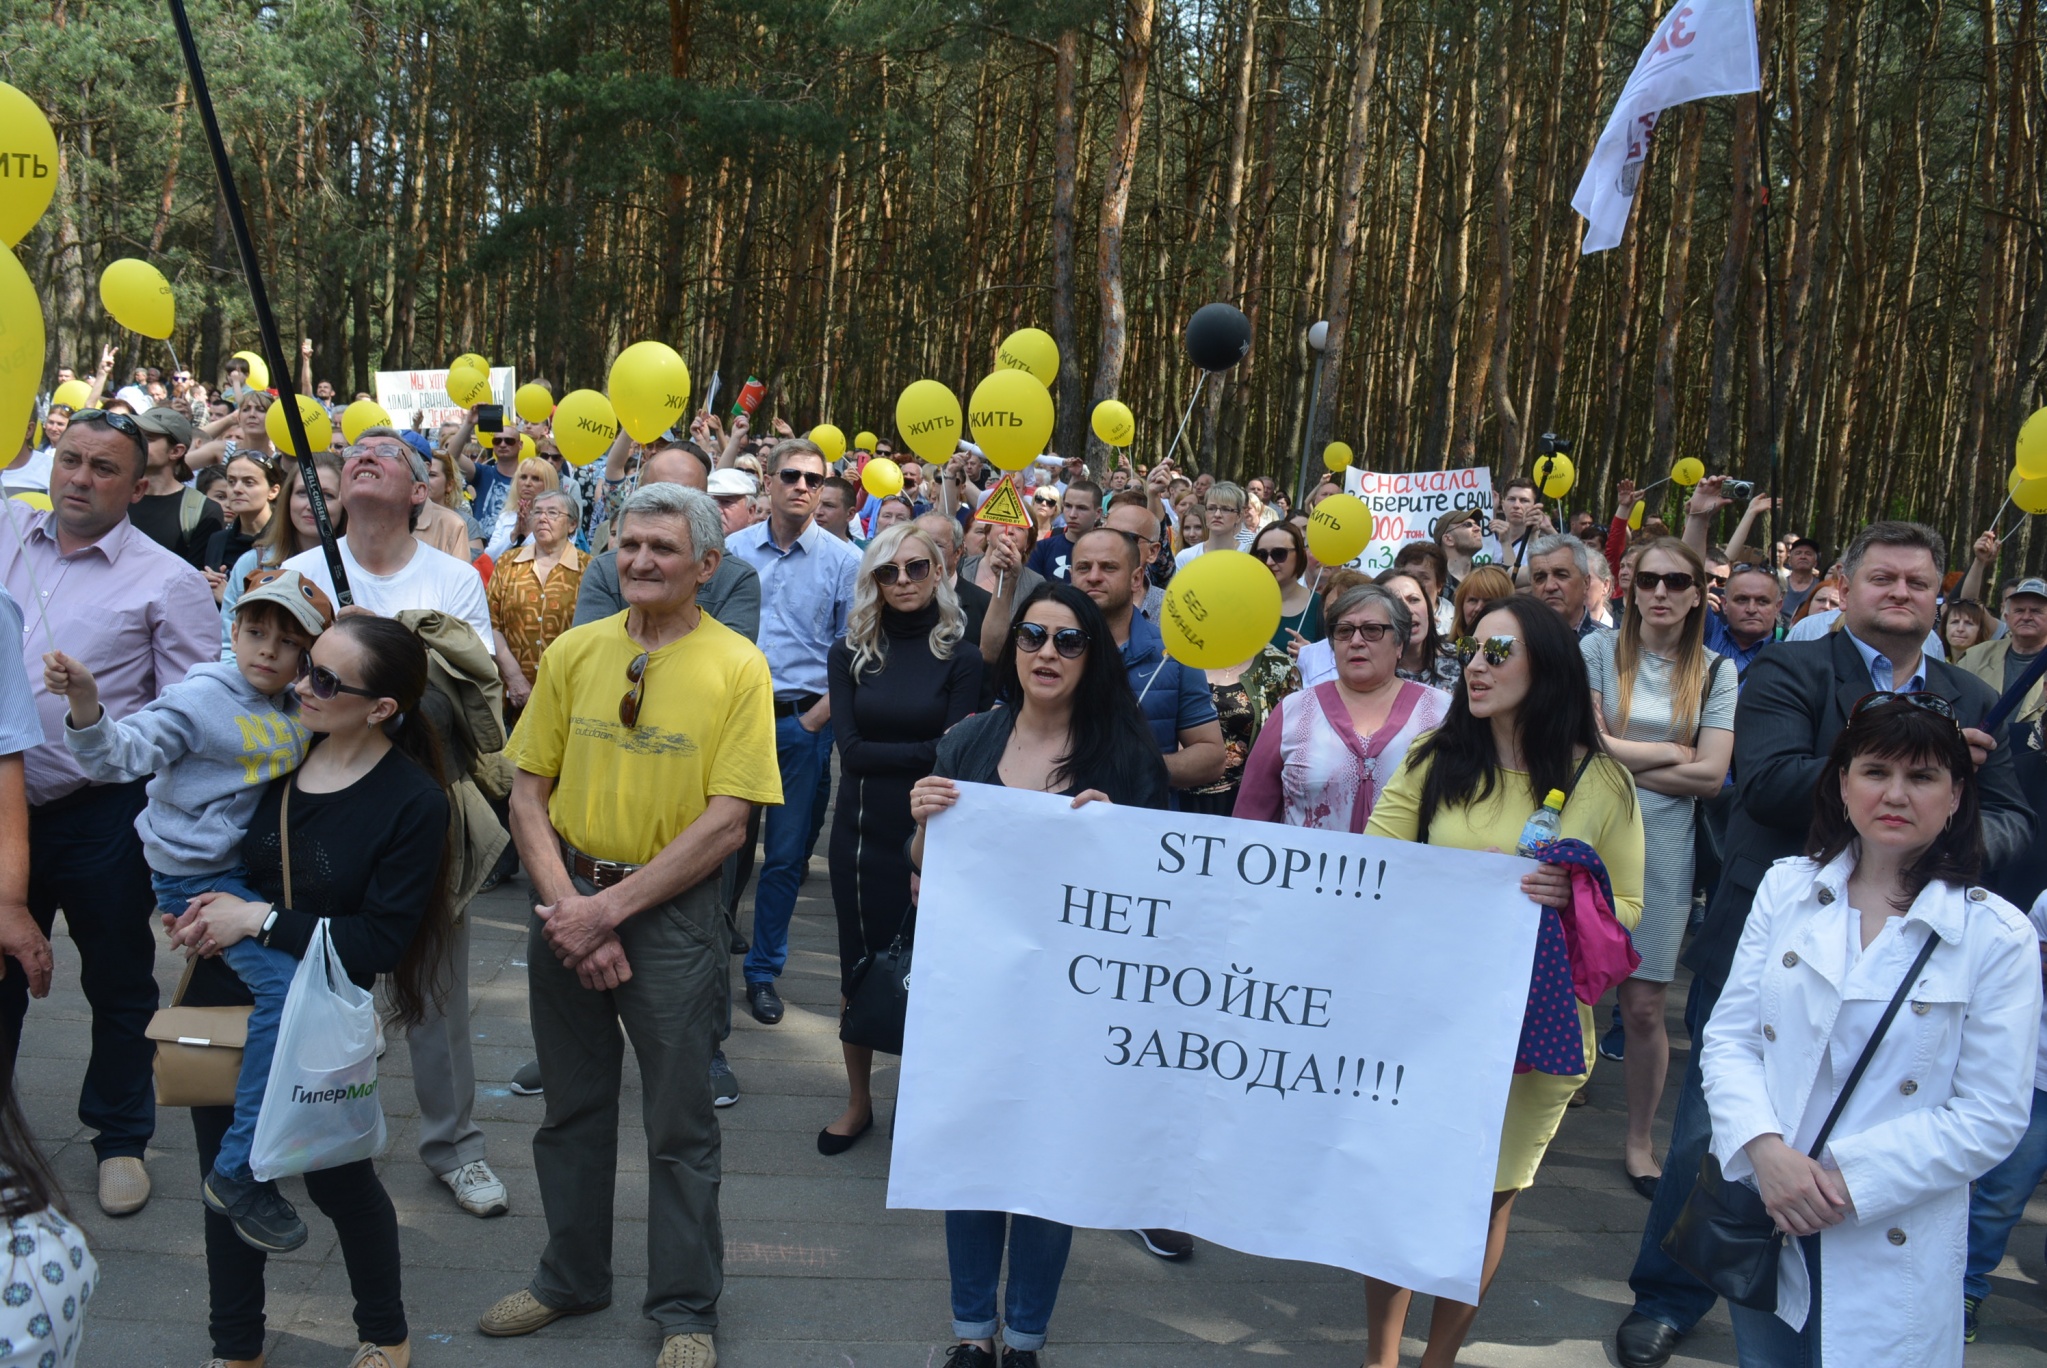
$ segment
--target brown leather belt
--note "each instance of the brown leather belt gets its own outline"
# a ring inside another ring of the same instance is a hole
[[[569,872],[602,890],[612,886],[644,866],[597,859],[578,850],[562,841],[561,850]]]

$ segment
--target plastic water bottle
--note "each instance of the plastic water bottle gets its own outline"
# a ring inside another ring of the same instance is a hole
[[[1524,826],[1517,847],[1517,854],[1528,857],[1536,857],[1537,848],[1559,839],[1561,826],[1561,811],[1566,799],[1564,791],[1552,789],[1548,794],[1542,807],[1532,814]]]

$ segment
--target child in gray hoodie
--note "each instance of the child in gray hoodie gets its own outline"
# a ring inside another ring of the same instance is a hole
[[[44,656],[46,688],[69,701],[65,741],[83,771],[97,782],[128,782],[150,774],[147,806],[136,819],[159,908],[170,921],[203,893],[220,891],[258,902],[262,896],[250,887],[239,849],[267,783],[296,769],[305,759],[310,733],[297,719],[294,686],[312,641],[334,618],[325,592],[293,571],[260,571],[236,604],[233,661],[201,663],[138,713],[118,720],[105,716],[90,670],[59,651]],[[271,1253],[297,1248],[308,1237],[305,1225],[271,1183],[255,1183],[249,1169],[251,1145],[267,1082],[283,1005],[299,961],[251,936],[219,952],[255,997],[236,1092],[235,1117],[202,1190],[207,1207],[226,1215],[243,1241]]]

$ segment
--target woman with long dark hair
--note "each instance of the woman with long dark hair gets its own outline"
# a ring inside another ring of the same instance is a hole
[[[921,865],[927,822],[958,800],[957,780],[1069,795],[1075,808],[1092,801],[1165,809],[1169,790],[1163,759],[1139,712],[1108,623],[1089,596],[1064,583],[1045,582],[1024,599],[994,666],[1001,707],[969,718],[948,732],[938,746],[935,772],[911,789],[912,863]],[[1042,1347],[1070,1248],[1072,1227],[1025,1214],[958,1210],[945,1215],[955,1343],[945,1368],[994,1368],[998,1286],[1006,1246],[1011,1271],[1002,1323],[1006,1362],[1032,1363]]]
[[[1701,1061],[1715,1156],[1728,1180],[1750,1182],[1788,1241],[1780,1255],[1774,1312],[1731,1306],[1742,1365],[1910,1364],[1917,1368],[1960,1368],[1966,1311],[1961,1266],[1970,1223],[1970,1185],[2013,1151],[2029,1128],[2042,997],[2038,937],[2019,910],[1974,883],[1983,862],[1977,774],[1968,744],[1946,700],[1932,694],[1871,693],[1854,705],[1817,785],[1806,859],[1778,861],[1759,884],[1725,987],[1704,1033]],[[1910,1004],[1892,1018],[1815,1158],[1819,1133],[1902,983]]]
[[[203,893],[173,926],[171,941],[202,956],[184,998],[189,1005],[232,1005],[249,1001],[247,990],[215,955],[243,937],[303,957],[322,918],[349,977],[365,989],[387,974],[399,1024],[423,1018],[453,931],[447,885],[449,812],[439,743],[420,711],[427,686],[427,652],[412,631],[391,619],[353,614],[342,617],[315,641],[298,684],[300,720],[316,737],[303,767],[268,786],[241,847],[251,883],[266,901]],[[409,1333],[402,1301],[396,1213],[369,1159],[305,1174],[307,1194],[336,1227],[351,1283],[360,1348],[351,1368],[409,1368]],[[265,1253],[242,1242],[228,1217],[209,1202],[205,1222],[213,1352],[231,1365],[262,1361]],[[210,1172],[233,1108],[193,1108],[201,1172]],[[285,839],[289,839],[290,885],[285,877]]]
[[[202,567],[218,604],[224,595],[229,570],[252,548],[275,514],[281,478],[275,459],[259,452],[243,450],[225,464],[224,479],[226,495],[223,507],[229,522],[207,541]]]
[[[1425,582],[1410,569],[1384,571],[1375,580],[1407,606],[1411,627],[1396,669],[1400,678],[1447,691],[1457,682],[1458,662],[1449,651],[1438,628],[1434,604]]]
[[[1476,639],[1460,645],[1463,670],[1441,727],[1413,744],[1403,765],[1381,795],[1365,830],[1373,835],[1469,850],[1515,850],[1526,821],[1552,792],[1562,792],[1561,836],[1589,844],[1604,864],[1618,921],[1631,928],[1640,916],[1643,870],[1643,829],[1632,778],[1604,749],[1577,639],[1554,610],[1525,593],[1497,602],[1478,621]],[[1526,1025],[1504,1119],[1481,1285],[1482,1296],[1500,1262],[1515,1198],[1533,1179],[1573,1094],[1586,1082],[1594,1048],[1591,1008],[1578,1001],[1579,1050],[1531,1049]],[[1368,1277],[1368,1368],[1396,1368],[1410,1292]],[[1450,1368],[1477,1312],[1477,1306],[1437,1298],[1423,1368]],[[1522,891],[1543,907],[1546,924],[1572,902],[1572,879],[1562,866],[1545,863],[1522,879]],[[1572,966],[1546,962],[1540,941],[1535,969],[1547,983],[1559,969],[1568,984]],[[1548,1019],[1538,1019],[1536,1037],[1549,1040]],[[1547,942],[1562,947],[1561,933]]]

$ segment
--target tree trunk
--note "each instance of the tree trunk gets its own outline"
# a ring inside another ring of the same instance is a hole
[[[1357,248],[1361,205],[1369,150],[1371,95],[1376,75],[1383,0],[1360,0],[1353,42],[1354,69],[1350,98],[1345,160],[1337,199],[1334,238],[1326,284],[1323,317],[1328,323],[1323,382],[1336,394],[1341,390],[1351,312],[1352,270]],[[1309,444],[1311,449],[1322,447],[1329,439],[1338,403],[1332,402],[1319,408]]]
[[[1076,96],[1079,36],[1076,29],[1061,31],[1054,46],[1054,117],[1053,190],[1050,227],[1052,266],[1051,332],[1060,354],[1056,390],[1057,398],[1054,449],[1062,453],[1082,450],[1088,429],[1086,412],[1083,408],[1079,344],[1075,307],[1075,210],[1078,174],[1078,120]]]
[[[1150,62],[1155,0],[1124,0],[1122,29],[1118,55],[1120,96],[1115,130],[1104,172],[1098,227],[1097,287],[1100,309],[1096,370],[1090,407],[1118,395],[1128,348],[1123,268],[1124,231],[1136,161]],[[1086,444],[1089,469],[1102,472],[1112,458],[1110,449],[1091,433]]]
[[[1676,459],[1676,429],[1675,364],[1689,265],[1693,200],[1704,127],[1704,111],[1695,103],[1681,109],[1682,127],[1666,243],[1662,313],[1655,360],[1654,387],[1652,470],[1663,471]]]

